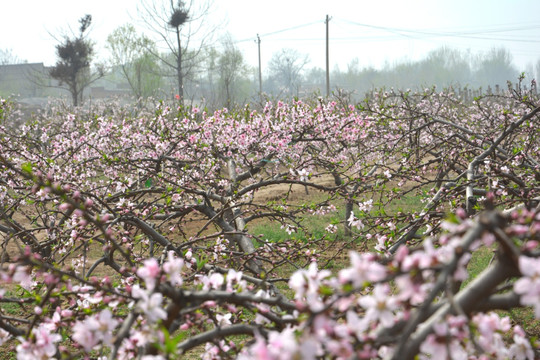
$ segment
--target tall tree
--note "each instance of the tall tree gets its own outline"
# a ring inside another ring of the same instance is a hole
[[[177,6],[173,8],[173,10],[169,20],[167,24],[175,31],[177,48],[177,51],[175,55],[176,61],[176,66],[178,86],[178,93],[180,98],[183,99],[184,95],[183,92],[184,88],[183,86],[182,63],[182,47],[180,35],[180,28],[189,20],[189,16],[188,12],[185,8],[185,4],[179,1]]]
[[[249,69],[245,62],[242,54],[239,49],[235,47],[230,36],[226,36],[222,42],[224,47],[224,51],[219,58],[218,62],[218,66],[220,78],[220,91],[225,104],[229,109],[236,100],[235,97],[238,90],[239,81],[247,75]]]
[[[137,34],[135,27],[129,23],[118,28],[111,33],[107,39],[107,47],[111,54],[111,63],[114,68],[119,69],[122,76],[128,83],[134,95],[138,98],[153,95],[157,89],[162,85],[161,76],[156,59],[150,54],[157,51],[154,42],[144,35]]]
[[[86,38],[86,32],[89,28],[92,20],[92,16],[87,14],[79,20],[80,25],[79,30],[79,35],[73,38],[65,37],[63,42],[56,46],[56,50],[58,58],[56,65],[52,67],[49,73],[51,77],[59,81],[59,86],[65,88],[70,92],[74,106],[78,106],[82,102],[84,90],[93,82],[104,75],[104,71],[102,67],[98,67],[97,71],[92,71],[91,66],[92,58],[94,54],[94,50],[92,42]]]
[[[193,0],[185,1],[161,0],[163,1],[142,0],[139,9],[140,16],[149,29],[158,35],[168,48],[169,54],[161,54],[157,52],[151,53],[160,59],[165,66],[173,70],[177,84],[177,93],[183,101],[185,96],[184,91],[185,79],[193,75],[197,62],[193,60],[198,56],[206,45],[211,41],[216,30],[221,24],[210,25],[204,21],[208,15],[213,4],[213,0],[197,1]],[[194,41],[197,36],[196,46],[192,46]]]

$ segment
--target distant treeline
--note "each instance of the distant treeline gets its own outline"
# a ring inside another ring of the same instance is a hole
[[[444,47],[431,52],[424,58],[418,61],[401,61],[392,65],[387,64],[381,69],[367,68],[359,69],[358,60],[351,62],[345,71],[335,70],[332,74],[332,88],[339,88],[362,95],[374,88],[414,89],[435,86],[439,88],[445,88],[449,87],[474,89],[486,93],[494,93],[506,90],[508,81],[515,83],[522,72],[526,74],[526,83],[537,77],[540,70],[540,60],[535,69],[532,64],[526,69],[518,69],[513,63],[511,52],[503,48],[498,48],[482,54],[474,54]],[[466,95],[473,96],[472,90],[468,90]]]
[[[332,91],[346,93],[352,98],[358,100],[364,97],[374,89],[419,89],[436,86],[440,89],[450,87],[461,90],[462,96],[474,97],[481,93],[494,93],[507,90],[508,82],[515,84],[522,73],[525,73],[525,84],[538,77],[540,69],[540,61],[535,65],[531,64],[525,69],[518,69],[513,60],[512,55],[506,48],[494,48],[487,52],[474,54],[469,51],[462,51],[445,47],[441,47],[427,54],[423,59],[416,61],[399,61],[392,64],[387,63],[380,69],[370,67],[360,68],[358,57],[350,62],[346,69],[334,68],[330,75],[330,86]],[[263,74],[262,89],[265,96],[272,98],[286,98],[308,96],[314,94],[325,95],[326,75],[322,68],[309,68],[309,59],[294,50],[285,49],[281,52],[275,54]],[[213,95],[211,83],[219,82],[219,73],[212,76],[202,76],[188,83],[187,93],[194,94],[195,98],[210,99]],[[237,104],[245,103],[258,96],[258,81],[257,68],[243,76],[252,77],[251,82],[247,77],[235,84],[243,84],[243,88],[234,93],[238,96],[234,99]]]
[[[375,89],[415,90],[436,87],[440,89],[452,87],[462,97],[473,98],[479,94],[494,93],[507,90],[508,82],[515,84],[523,73],[526,79],[520,84],[523,88],[535,78],[539,78],[540,62],[528,65],[525,69],[518,69],[513,62],[511,53],[506,48],[494,48],[486,53],[475,53],[442,47],[429,53],[419,61],[399,61],[392,64],[388,63],[381,68],[367,67],[361,68],[359,57],[350,62],[344,70],[335,66],[330,75],[330,89],[335,94],[345,95],[353,101],[361,100]],[[260,91],[258,69],[247,65],[240,51],[230,44],[223,51],[213,48],[190,56],[185,66],[192,71],[184,78],[184,95],[187,103],[202,105],[210,108],[233,107],[269,99],[286,99],[326,94],[326,74],[324,69],[309,67],[309,58],[292,49],[285,49],[273,55],[269,63],[263,66],[262,77],[262,95]],[[110,67],[105,76],[94,83],[92,88],[85,92],[85,98],[107,97],[131,93],[137,97],[174,98],[176,93],[176,74],[156,60],[144,57],[144,63],[149,66],[140,66],[140,61]],[[38,97],[45,92],[43,86],[38,87],[34,77],[21,73],[19,78],[10,78],[7,73],[0,71],[0,95],[19,94],[19,98]],[[137,88],[126,81],[122,73],[127,68],[134,72],[133,76],[137,81]],[[13,85],[25,83],[28,89]],[[21,64],[28,67],[37,64]]]

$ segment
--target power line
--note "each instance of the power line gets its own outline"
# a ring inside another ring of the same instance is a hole
[[[507,41],[533,43],[539,43],[540,40],[531,40],[523,39],[523,37],[515,37],[511,38],[507,37],[477,36],[482,34],[499,33],[505,32],[522,31],[536,29],[540,28],[540,24],[516,27],[516,26],[501,28],[496,28],[466,31],[448,31],[426,30],[416,30],[401,28],[380,26],[361,23],[344,19],[337,19],[342,22],[357,26],[390,32],[398,35],[402,37],[414,38],[414,35],[419,35],[433,37],[454,37],[471,39]]]
[[[278,30],[268,33],[263,34],[259,34],[259,38],[260,36],[261,38],[271,36],[280,33],[288,31],[294,30],[321,23],[321,21],[316,21],[312,22],[296,26]],[[254,40],[254,37],[249,37],[251,38],[248,38],[236,41],[235,43],[245,42]]]

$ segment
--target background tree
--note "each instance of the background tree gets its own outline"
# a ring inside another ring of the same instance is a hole
[[[0,65],[15,64],[24,63],[22,62],[25,62],[20,59],[14,54],[13,53],[11,49],[0,49]]]
[[[535,73],[536,77],[535,78],[537,83],[539,81],[540,77],[540,59],[538,59],[535,65]]]
[[[475,76],[476,80],[476,86],[499,85],[504,86],[506,82],[512,79],[517,79],[519,72],[513,64],[512,55],[506,48],[494,48],[485,54],[479,55],[477,59]]]
[[[323,89],[326,83],[325,70],[321,68],[318,67],[314,67],[306,71],[305,79],[306,85],[312,88],[314,88]]]
[[[470,65],[470,56],[465,52],[443,46],[429,52],[425,59],[418,63],[419,75],[418,82],[430,87],[433,84],[438,84],[445,87],[456,84],[464,86],[470,81],[472,73]]]
[[[91,63],[94,52],[93,45],[85,36],[85,32],[89,29],[92,19],[91,15],[86,15],[79,20],[80,25],[78,37],[72,38],[65,37],[64,41],[56,46],[58,59],[56,65],[52,67],[49,73],[51,77],[59,81],[60,87],[65,86],[72,96],[73,105],[76,106],[82,102],[84,89],[96,80],[104,75],[104,71],[101,66],[93,73],[91,69]]]
[[[309,61],[309,57],[306,55],[303,56],[294,49],[283,49],[282,51],[274,54],[271,59],[268,66],[269,70],[269,77],[270,83],[274,84],[276,90],[281,91],[286,90],[290,94],[298,95],[301,83],[302,83],[302,72],[305,66]]]
[[[218,61],[218,66],[220,78],[220,90],[221,96],[226,107],[230,108],[235,101],[240,89],[240,81],[247,76],[249,69],[240,50],[235,47],[229,35],[223,41],[224,50]]]
[[[128,83],[134,95],[138,98],[152,96],[162,84],[161,75],[156,58],[151,54],[157,52],[156,47],[154,42],[144,35],[137,34],[134,26],[130,24],[126,24],[113,31],[109,36],[107,40],[107,46],[111,54],[111,62],[112,66],[119,69],[123,77]]]
[[[214,1],[197,2],[193,0],[189,1],[155,1],[143,0],[139,9],[139,13],[143,21],[151,31],[157,34],[167,49],[166,53],[151,52],[167,67],[173,70],[177,84],[177,93],[183,101],[185,96],[184,91],[185,79],[193,76],[197,65],[194,59],[198,57],[205,46],[212,41],[213,33],[222,24],[209,25],[205,22]],[[191,46],[195,42],[197,46]]]
[[[201,93],[197,95],[205,98],[207,105],[218,107],[220,103],[218,85],[219,87],[218,61],[219,61],[220,54],[214,46],[205,50],[202,56],[202,65],[204,69],[202,72],[202,78],[200,82],[200,87]]]
[[[184,8],[184,4],[179,0],[177,7],[173,8],[173,10],[169,20],[167,24],[174,29],[176,37],[177,46],[176,53],[173,51],[176,61],[176,68],[178,84],[178,94],[182,100],[184,96],[183,91],[182,61],[182,50],[180,34],[180,28],[189,20],[189,16],[188,11]]]

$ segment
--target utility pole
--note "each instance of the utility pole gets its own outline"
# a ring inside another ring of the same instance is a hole
[[[257,39],[256,41],[258,45],[258,55],[259,73],[259,94],[262,94],[262,79],[261,60],[261,46],[260,48],[261,41],[258,33],[257,35]]]
[[[329,54],[329,24],[330,18],[328,14],[327,13],[325,22],[326,26],[326,96],[329,97],[330,95],[330,85]]]

